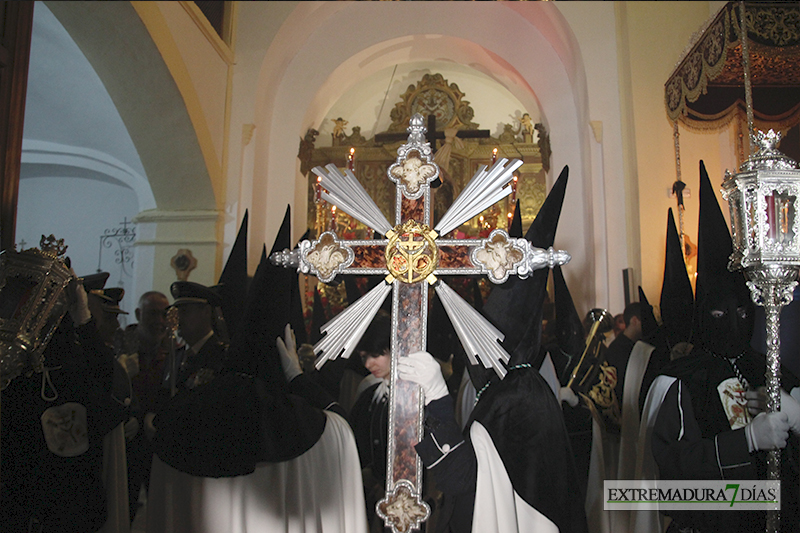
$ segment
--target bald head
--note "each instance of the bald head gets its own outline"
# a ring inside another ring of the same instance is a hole
[[[169,301],[163,293],[156,291],[150,291],[145,293],[140,297],[135,314],[138,323],[137,332],[141,339],[151,342],[157,342],[162,338],[166,330],[166,309],[169,305]]]

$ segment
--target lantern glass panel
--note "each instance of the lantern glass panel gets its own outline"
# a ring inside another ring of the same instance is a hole
[[[737,206],[740,202],[742,198],[741,194],[737,191],[734,191],[729,202],[729,208],[731,224],[731,232],[735,248],[741,250],[744,245],[744,235],[745,229],[740,215],[741,211]]]
[[[795,237],[794,225],[795,223],[795,208],[796,196],[785,193],[774,192],[773,197],[775,205],[776,225],[777,232],[776,237],[777,243],[783,247],[790,247]]]
[[[0,319],[5,320],[20,320],[24,315],[23,310],[33,294],[35,288],[38,284],[34,281],[30,279],[17,276],[6,278],[6,282],[0,291]]]

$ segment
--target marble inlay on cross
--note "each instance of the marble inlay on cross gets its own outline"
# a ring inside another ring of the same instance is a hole
[[[314,346],[318,369],[329,359],[350,356],[388,294],[392,292],[391,382],[389,403],[386,496],[377,506],[377,512],[396,533],[404,533],[418,528],[431,512],[422,498],[421,463],[413,447],[424,436],[422,428],[424,401],[418,385],[401,380],[397,375],[397,360],[416,351],[425,350],[427,338],[428,286],[433,285],[472,363],[494,369],[501,378],[506,375],[509,357],[500,344],[505,336],[436,276],[446,275],[486,275],[493,283],[504,283],[511,274],[524,278],[536,269],[566,264],[570,258],[567,252],[534,248],[527,240],[511,238],[504,230],[495,230],[485,239],[450,239],[442,238],[510,193],[512,174],[523,162],[500,159],[491,168],[481,167],[435,227],[431,228],[430,183],[437,178],[439,171],[433,159],[422,116],[417,114],[410,119],[408,142],[399,148],[397,160],[387,171],[389,179],[396,184],[395,224],[390,224],[350,170],[341,171],[333,165],[312,169],[321,179],[324,199],[386,237],[372,240],[342,240],[334,232],[325,232],[315,241],[302,241],[296,249],[273,253],[272,261],[329,282],[338,274],[385,275],[385,280],[322,327],[325,337]]]

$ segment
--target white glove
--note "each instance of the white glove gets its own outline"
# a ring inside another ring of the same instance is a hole
[[[755,390],[749,390],[745,392],[745,397],[747,401],[747,408],[751,416],[755,417],[758,413],[766,412],[766,387],[760,387]]]
[[[91,318],[91,314],[88,305],[88,295],[82,284],[78,279],[74,271],[70,267],[70,272],[76,278],[69,282],[68,290],[70,303],[68,311],[73,320],[74,326],[80,326],[89,322]]]
[[[780,412],[787,414],[789,426],[792,432],[796,434],[800,434],[800,403],[792,396],[781,388],[781,407]]]
[[[784,412],[775,412],[773,413],[762,413],[756,416],[750,423],[745,426],[745,433],[749,450],[751,452],[758,450],[773,450],[785,447],[788,438],[789,428],[788,415]]]
[[[302,373],[296,347],[296,338],[290,324],[287,324],[285,328],[285,341],[278,336],[276,343],[280,355],[281,363],[287,381],[290,382],[296,377]]]
[[[145,435],[149,441],[152,441],[155,435],[156,431],[154,424],[154,419],[156,414],[152,412],[149,412],[145,414],[143,422],[144,424],[144,431]]]
[[[139,427],[139,422],[135,417],[131,417],[124,425],[124,432],[126,441],[130,441],[138,433]]]
[[[425,404],[427,405],[432,401],[442,398],[448,394],[448,390],[438,362],[427,352],[421,351],[410,354],[408,357],[400,357],[397,363],[398,374],[401,379],[415,383],[422,387],[425,397]]]
[[[579,399],[573,390],[569,387],[561,387],[559,391],[559,397],[560,401],[566,402],[570,407],[575,407],[578,405]]]

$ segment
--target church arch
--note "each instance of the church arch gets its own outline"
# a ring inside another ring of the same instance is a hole
[[[48,7],[70,35],[102,81],[122,120],[139,155],[155,205],[150,209],[144,209],[137,215],[136,268],[132,291],[134,295],[153,288],[166,292],[175,275],[168,266],[180,243],[189,244],[198,261],[195,280],[211,284],[216,278],[220,209],[223,202],[214,189],[214,179],[220,178],[221,170],[209,153],[208,133],[196,111],[189,108],[193,93],[184,96],[173,73],[136,8],[129,2],[46,2]]]
[[[286,20],[264,57],[257,90],[253,199],[276,206],[294,203],[295,236],[302,233],[305,179],[298,174],[296,155],[298,137],[325,117],[326,110],[352,85],[374,71],[404,61],[433,60],[465,62],[493,76],[522,101],[536,101],[550,133],[553,156],[550,183],[565,164],[569,165],[571,177],[564,212],[571,216],[562,218],[556,245],[573,253],[573,266],[569,282],[577,295],[594,295],[594,261],[605,261],[593,247],[592,194],[593,184],[588,122],[588,98],[581,58],[570,29],[556,7],[544,4],[508,7],[495,4],[467,3],[454,12],[446,3],[375,5],[329,3],[305,5],[301,2]],[[269,213],[253,204],[253,231],[269,242],[280,222],[282,209]],[[294,187],[286,186],[293,179]]]
[[[102,80],[115,104],[139,154],[159,210],[188,209],[216,209],[216,202],[204,157],[184,101],[170,72],[142,20],[129,2],[78,3],[68,2],[48,2],[47,5],[70,34]],[[118,27],[125,27],[125,32],[114,31]]]

